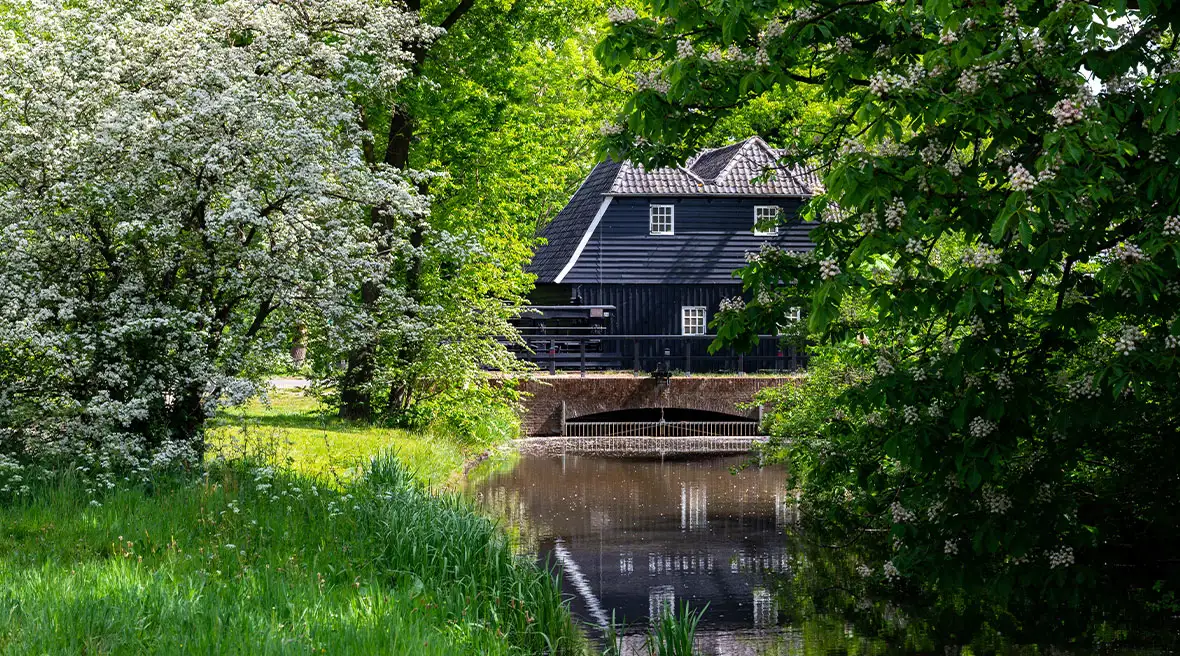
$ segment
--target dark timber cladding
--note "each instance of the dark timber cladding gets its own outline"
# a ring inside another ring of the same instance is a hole
[[[811,250],[807,235],[813,225],[790,221],[798,215],[801,199],[776,197],[720,198],[615,197],[577,260],[561,282],[570,283],[735,284],[734,271],[744,266],[746,253],[757,251],[767,242],[789,250]],[[788,223],[779,226],[777,236],[756,236],[753,231],[755,206],[779,206]],[[674,209],[674,235],[651,235],[649,229],[649,208],[652,204],[671,205]]]
[[[610,325],[613,334],[662,335],[679,335],[681,331],[681,306],[703,306],[707,308],[707,319],[711,320],[722,299],[741,295],[741,286],[736,284],[718,285],[597,284],[576,284],[571,286],[573,293],[577,293],[586,305],[612,305],[616,308],[614,317]]]
[[[547,369],[610,370],[621,368],[670,371],[783,371],[800,366],[804,359],[774,335],[763,335],[752,353],[742,354],[729,349],[708,353],[713,331],[708,326],[725,298],[743,295],[741,283],[733,274],[766,245],[798,252],[814,248],[807,235],[813,226],[799,220],[800,208],[819,181],[813,173],[780,164],[785,153],[754,137],[735,144],[701,152],[680,166],[649,170],[629,162],[604,161],[596,166],[568,203],[540,235],[546,240],[538,249],[528,271],[537,275],[536,290],[529,296],[535,311],[517,321],[528,346],[521,354]]]

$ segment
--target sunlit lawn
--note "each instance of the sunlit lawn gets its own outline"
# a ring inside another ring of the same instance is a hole
[[[464,449],[443,436],[351,424],[331,418],[314,400],[297,391],[284,391],[216,417],[212,430],[215,445],[207,475],[168,477],[96,494],[70,475],[58,482],[39,485],[30,497],[0,506],[0,654],[402,654],[407,655],[581,653],[585,644],[573,627],[559,589],[547,574],[516,559],[503,532],[452,493],[432,494],[413,481],[448,481],[464,462]]]
[[[212,458],[219,454],[238,456],[244,451],[274,450],[280,461],[285,461],[295,470],[334,481],[349,480],[374,456],[385,450],[392,450],[405,467],[430,485],[437,486],[451,480],[469,454],[456,441],[435,432],[417,433],[403,429],[378,427],[339,420],[312,396],[298,389],[272,391],[266,400],[255,400],[241,407],[225,411],[215,418],[211,431]]]

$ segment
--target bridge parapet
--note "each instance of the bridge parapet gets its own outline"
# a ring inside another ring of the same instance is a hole
[[[592,415],[616,411],[658,408],[705,411],[751,420],[760,420],[763,408],[757,406],[739,409],[739,404],[749,404],[759,390],[795,383],[800,377],[792,375],[767,376],[745,375],[719,375],[674,377],[666,380],[624,374],[620,375],[547,375],[537,376],[521,381],[519,389],[524,392],[522,422],[524,433],[529,437],[562,435],[565,422]]]

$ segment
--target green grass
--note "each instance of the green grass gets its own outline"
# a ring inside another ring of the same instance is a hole
[[[377,454],[389,451],[418,478],[435,487],[450,482],[466,460],[481,450],[478,446],[461,444],[454,436],[445,435],[441,429],[431,429],[421,434],[403,429],[375,427],[367,424],[342,421],[335,417],[315,399],[299,390],[278,390],[271,393],[266,401],[255,401],[220,413],[210,424],[211,455],[274,459],[297,471],[338,481],[351,480]]]
[[[32,497],[0,509],[0,654],[365,654],[504,654],[581,653],[585,643],[574,628],[552,576],[514,557],[502,532],[456,495],[431,493],[392,458],[379,455],[365,471],[338,490],[305,473],[252,468],[241,461],[211,465],[205,477],[155,481],[146,488],[115,490],[94,507],[81,484],[68,479],[35,491]]]

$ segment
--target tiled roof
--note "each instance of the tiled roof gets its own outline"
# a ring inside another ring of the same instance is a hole
[[[567,204],[541,232],[540,236],[546,238],[548,243],[538,248],[528,270],[536,275],[541,283],[552,282],[570,259],[601,205],[620,168],[620,164],[608,159],[595,167]]]
[[[819,183],[818,176],[797,168],[791,169],[777,163],[783,152],[769,147],[761,138],[753,137],[737,144],[703,151],[680,167],[659,169],[649,172],[628,162],[620,163],[608,160],[597,165],[567,204],[540,233],[548,242],[538,248],[528,270],[537,275],[539,283],[554,282],[572,258],[607,196],[712,196],[807,197]],[[774,170],[764,182],[750,182]]]
[[[628,162],[622,165],[614,182],[607,193],[611,195],[705,195],[810,196],[814,187],[819,183],[818,176],[798,168],[787,168],[777,162],[784,152],[769,147],[761,138],[753,137],[737,144],[704,151],[681,167],[658,169],[649,172]],[[767,180],[755,183],[750,181],[765,175]]]

